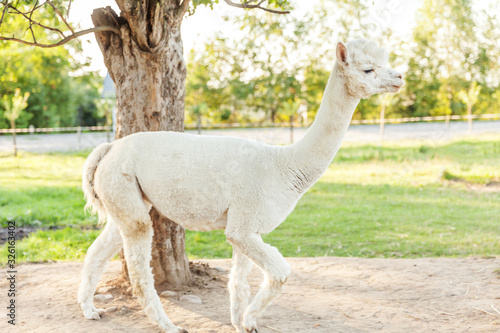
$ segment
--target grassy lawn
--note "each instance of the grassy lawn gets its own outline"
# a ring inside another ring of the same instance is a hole
[[[97,221],[96,217],[85,216],[83,209],[83,194],[81,190],[81,171],[86,157],[88,153],[75,155],[61,154],[42,154],[38,155],[25,153],[21,153],[20,157],[16,158],[6,155],[0,155],[0,221],[4,227],[7,220],[15,220],[18,226],[42,226],[91,225]]]
[[[345,144],[323,177],[301,200],[295,210],[280,227],[265,237],[266,241],[279,248],[285,256],[326,256],[393,257],[420,257],[489,256],[500,255],[500,136],[479,137],[443,144],[411,141],[376,145]],[[0,220],[5,227],[8,220],[15,220],[18,226],[69,226],[64,229],[39,231],[25,239],[17,241],[18,262],[52,260],[80,260],[99,231],[92,228],[98,218],[83,214],[84,203],[80,185],[80,173],[86,154],[23,154],[19,157],[0,156]],[[186,236],[187,252],[190,258],[230,258],[231,250],[222,232],[188,232]],[[0,263],[6,263],[6,245],[0,251]]]

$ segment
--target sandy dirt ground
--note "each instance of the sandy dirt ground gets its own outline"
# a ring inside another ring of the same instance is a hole
[[[296,333],[337,332],[500,332],[500,279],[497,271],[500,267],[500,258],[434,259],[369,259],[328,257],[330,258],[289,258],[293,271],[283,293],[259,320],[259,333],[292,332]],[[99,308],[116,308],[114,312],[105,313],[100,321],[85,320],[76,301],[76,296],[82,263],[59,263],[18,265],[16,307],[16,326],[8,325],[6,315],[1,315],[0,332],[138,332],[161,332],[149,322],[135,299],[125,285],[115,283],[121,267],[120,262],[114,261],[108,266],[98,291],[113,295],[111,299],[94,303]],[[226,287],[230,265],[230,260],[206,260],[210,267],[206,276],[197,277],[197,285],[180,290],[175,297],[162,298],[163,306],[174,323],[185,328],[191,332],[218,333],[235,332],[230,323],[228,291]],[[3,278],[0,284],[1,311],[6,312],[8,282]],[[249,279],[255,293],[261,281],[261,274],[255,267]],[[189,294],[199,296],[203,304],[197,304],[181,301],[180,296]],[[0,272],[4,277],[7,270],[3,268]]]

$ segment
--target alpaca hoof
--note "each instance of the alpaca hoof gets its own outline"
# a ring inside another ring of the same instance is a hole
[[[250,316],[246,316],[243,321],[244,322],[242,326],[242,329],[243,327],[245,333],[258,333],[257,324],[256,320],[252,317]]]
[[[258,333],[258,331],[257,327],[251,327],[249,328],[245,328],[244,331],[246,333]]]
[[[103,309],[98,309],[100,310],[96,310],[84,311],[84,317],[89,320],[99,320],[101,319],[100,315],[104,312],[100,312],[98,311]]]
[[[187,333],[189,332],[185,329],[181,327],[178,327],[178,333]]]
[[[82,304],[81,306],[83,311],[84,317],[89,320],[100,320],[102,314],[106,311],[103,309],[99,309],[95,308],[95,306],[91,304]]]

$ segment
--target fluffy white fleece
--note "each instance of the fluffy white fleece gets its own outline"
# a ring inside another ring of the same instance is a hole
[[[149,215],[151,205],[170,219],[188,229],[206,231],[224,228],[228,241],[233,247],[233,266],[230,276],[231,321],[238,332],[257,332],[257,319],[274,298],[278,296],[290,272],[290,266],[276,248],[264,243],[260,234],[271,232],[289,215],[302,195],[318,180],[331,162],[339,148],[359,100],[376,93],[396,92],[404,83],[400,74],[386,66],[387,53],[370,41],[358,40],[345,45],[340,42],[337,46],[337,60],[328,83],[315,121],[301,141],[289,146],[271,146],[261,142],[232,137],[201,136],[170,132],[138,133],[96,148],[88,158],[83,170],[83,187],[88,207],[98,211],[100,220],[107,220],[106,228],[89,249],[86,257],[78,300],[87,319],[99,319],[101,312],[92,305],[93,294],[106,262],[123,246],[134,291],[149,318],[169,333],[185,332],[169,320],[156,293],[149,263],[151,259],[152,224]],[[247,277],[253,262],[265,275],[261,289],[251,302]]]

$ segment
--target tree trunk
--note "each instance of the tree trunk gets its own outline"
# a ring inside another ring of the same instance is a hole
[[[276,124],[276,119],[277,109],[273,108],[271,109],[271,113],[270,115],[271,121],[274,127]]]
[[[201,135],[202,127],[202,122],[201,115],[198,115],[197,122],[197,130],[199,135]]]
[[[11,129],[13,130],[12,134],[13,142],[13,149],[14,157],[17,157],[17,147],[16,138],[16,134],[15,129],[16,131],[15,121],[13,120],[11,120]]]
[[[105,63],[111,77],[115,83],[117,96],[116,140],[136,132],[153,131],[183,131],[186,68],[183,58],[182,43],[180,35],[180,23],[187,7],[186,0],[179,6],[176,0],[140,2],[129,0],[116,0],[121,12],[119,17],[110,7],[93,10],[92,19],[95,26],[108,25],[117,27],[122,32],[120,36],[112,32],[104,32],[96,33],[96,37],[104,57]],[[174,286],[187,283],[190,279],[189,263],[185,251],[184,243],[185,233],[183,228],[163,216],[153,207],[150,213],[153,222],[154,232],[152,259],[151,263],[156,285],[167,283]],[[126,263],[122,258],[124,276],[128,277]]]
[[[469,134],[472,133],[472,105],[467,105],[467,109],[468,123],[468,132]]]
[[[379,129],[380,140],[383,141],[384,137],[385,116],[385,112],[386,106],[383,102],[381,106],[380,117],[380,131]]]

